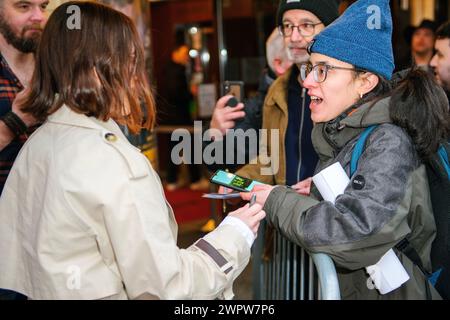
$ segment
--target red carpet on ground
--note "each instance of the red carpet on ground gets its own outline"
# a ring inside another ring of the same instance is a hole
[[[165,194],[168,201],[172,207],[178,224],[188,223],[204,219],[208,219],[211,215],[211,204],[210,200],[201,197],[206,191],[193,191],[188,188],[181,188],[174,191],[167,191],[165,188]]]

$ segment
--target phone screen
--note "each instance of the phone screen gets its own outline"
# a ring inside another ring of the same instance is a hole
[[[258,184],[259,182],[230,173],[222,170],[218,170],[211,178],[211,182],[233,189],[239,191],[248,192],[252,190],[255,184]]]

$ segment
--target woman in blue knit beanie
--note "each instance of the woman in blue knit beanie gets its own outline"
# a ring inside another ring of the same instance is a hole
[[[434,272],[430,260],[431,245],[435,236],[435,227],[424,163],[448,136],[448,104],[445,94],[429,75],[417,70],[409,73],[391,93],[391,85],[399,79],[391,75],[394,68],[391,39],[392,21],[388,0],[358,0],[338,19],[317,35],[310,46],[311,60],[301,67],[301,79],[311,98],[311,117],[315,124],[312,134],[313,144],[320,158],[317,173],[338,161],[351,179],[344,191],[332,202],[324,200],[316,188],[305,181],[302,196],[283,186],[259,186],[250,193],[241,196],[248,200],[252,194],[257,194],[257,202],[263,205],[270,223],[286,237],[311,252],[327,253],[337,266],[341,296],[346,299],[440,299],[439,294],[428,281],[428,275]],[[377,290],[379,283],[373,284],[365,268],[374,265],[392,248],[410,278],[403,284],[385,291]],[[352,159],[357,141],[361,141],[360,156]],[[366,140],[361,140],[364,133]]]

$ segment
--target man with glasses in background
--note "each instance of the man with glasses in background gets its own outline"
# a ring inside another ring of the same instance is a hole
[[[264,103],[263,114],[263,124],[262,128],[268,130],[267,145],[262,145],[261,150],[273,159],[274,155],[270,155],[271,149],[271,130],[279,130],[279,148],[272,148],[279,151],[279,155],[275,155],[279,159],[279,168],[271,161],[271,175],[262,175],[263,162],[259,158],[256,164],[249,164],[238,170],[236,174],[270,184],[275,184],[292,186],[299,193],[303,192],[305,182],[300,182],[312,176],[318,160],[317,156],[312,146],[311,133],[313,126],[309,110],[310,99],[305,90],[298,81],[300,65],[310,59],[307,50],[310,40],[338,17],[338,2],[334,0],[282,0],[279,5],[277,19],[279,30],[283,37],[288,57],[294,64],[288,72],[276,80],[270,88]]]

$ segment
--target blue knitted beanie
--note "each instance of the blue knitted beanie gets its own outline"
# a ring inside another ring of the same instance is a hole
[[[356,67],[378,74],[389,80],[391,79],[394,68],[394,62],[392,44],[392,21],[389,0],[358,0],[352,5],[336,20],[315,37],[309,48],[310,52],[315,53],[319,53],[351,64]]]

